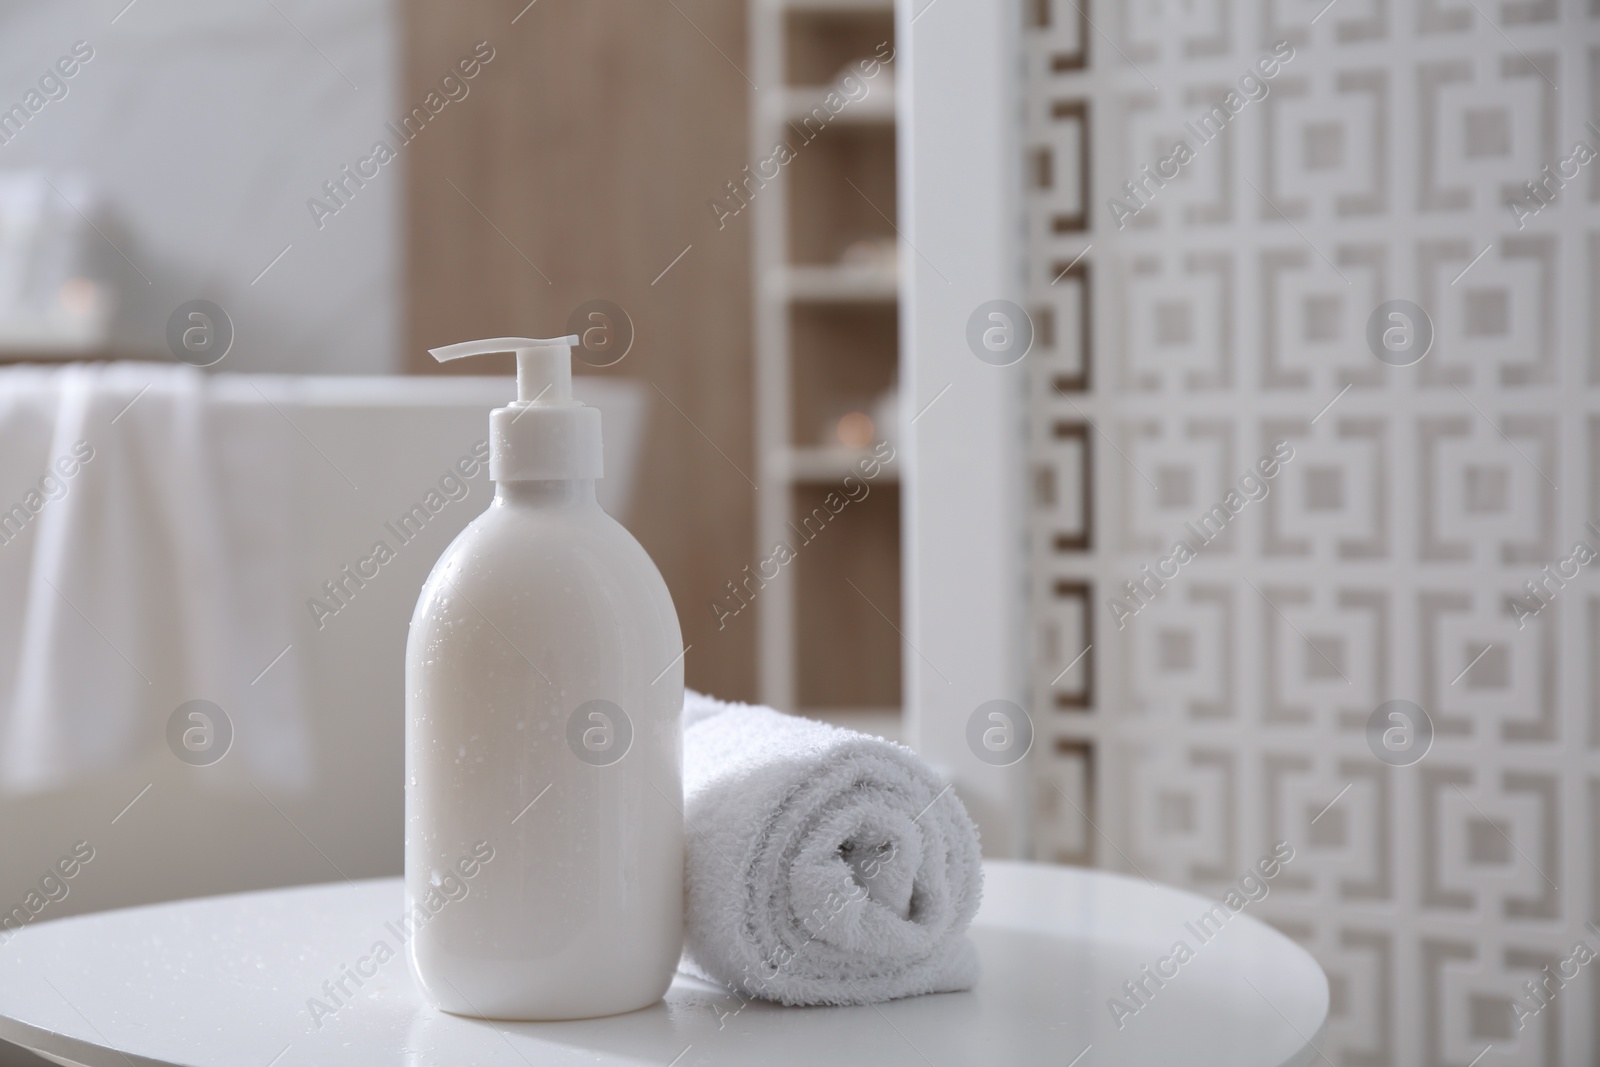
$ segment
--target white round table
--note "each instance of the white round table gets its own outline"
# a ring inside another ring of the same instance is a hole
[[[0,1037],[60,1063],[100,1067],[236,1067],[615,1064],[693,1067],[715,1064],[1046,1065],[1092,1067],[1111,1064],[1258,1067],[1307,1064],[1317,1060],[1330,1000],[1325,974],[1305,951],[1246,912],[1231,916],[1213,938],[1202,942],[1190,927],[1216,902],[1101,871],[988,861],[983,906],[970,933],[982,956],[983,976],[975,990],[852,1008],[789,1008],[749,1001],[680,974],[662,1003],[628,1015],[564,1023],[494,1023],[442,1014],[421,1003],[403,956],[377,963],[373,946],[398,940],[388,926],[402,914],[402,883],[393,879],[313,886],[189,900],[29,925],[0,948]],[[349,968],[370,972],[331,1015],[308,1004],[312,997],[333,1008],[329,992]],[[1180,939],[1193,951],[1181,965],[1170,955]],[[1123,984],[1144,980],[1145,996],[1132,1000]],[[1115,996],[1133,1013],[1116,1018],[1108,1004]],[[1144,966],[1173,975],[1157,985]]]

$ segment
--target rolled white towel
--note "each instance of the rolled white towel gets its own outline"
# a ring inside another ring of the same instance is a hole
[[[910,748],[760,706],[724,703],[690,691],[685,698],[684,762],[687,840],[686,970],[753,996],[792,1005],[869,1003],[925,993],[969,989],[978,977],[978,956],[964,934],[981,900],[982,872],[977,829],[954,793]]]

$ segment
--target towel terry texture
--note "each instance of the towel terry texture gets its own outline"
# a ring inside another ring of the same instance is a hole
[[[685,697],[684,736],[687,897],[685,970],[755,997],[791,1005],[862,1004],[927,993],[969,989],[978,977],[978,956],[964,934],[980,903],[982,875],[977,829],[953,791],[910,748],[759,706],[724,703],[691,691]]]

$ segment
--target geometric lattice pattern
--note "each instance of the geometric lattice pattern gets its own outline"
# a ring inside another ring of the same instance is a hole
[[[1029,360],[1033,687],[1036,856],[1133,872],[1217,896],[1277,840],[1297,851],[1257,913],[1305,945],[1327,970],[1333,994],[1326,1057],[1343,1065],[1597,1064],[1600,1050],[1600,963],[1572,962],[1576,944],[1599,950],[1600,793],[1600,564],[1573,557],[1577,542],[1600,551],[1600,158],[1600,2],[1533,0],[1025,0],[1027,289],[1037,339]],[[1409,766],[1379,758],[1368,720],[1388,700],[1413,701],[1432,721],[1432,746]],[[1378,306],[1400,299],[1421,307],[1428,320],[1379,318]],[[1279,448],[1274,476],[1241,481]]]

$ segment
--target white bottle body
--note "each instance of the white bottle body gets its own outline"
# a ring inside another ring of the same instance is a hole
[[[494,502],[445,550],[424,587],[409,629],[406,669],[406,795],[405,880],[408,915],[416,922],[407,953],[421,990],[435,1006],[453,1013],[507,1019],[579,1019],[633,1010],[658,1001],[670,983],[682,949],[683,869],[681,774],[682,645],[679,625],[666,584],[640,544],[594,502],[592,480],[501,483]]]

